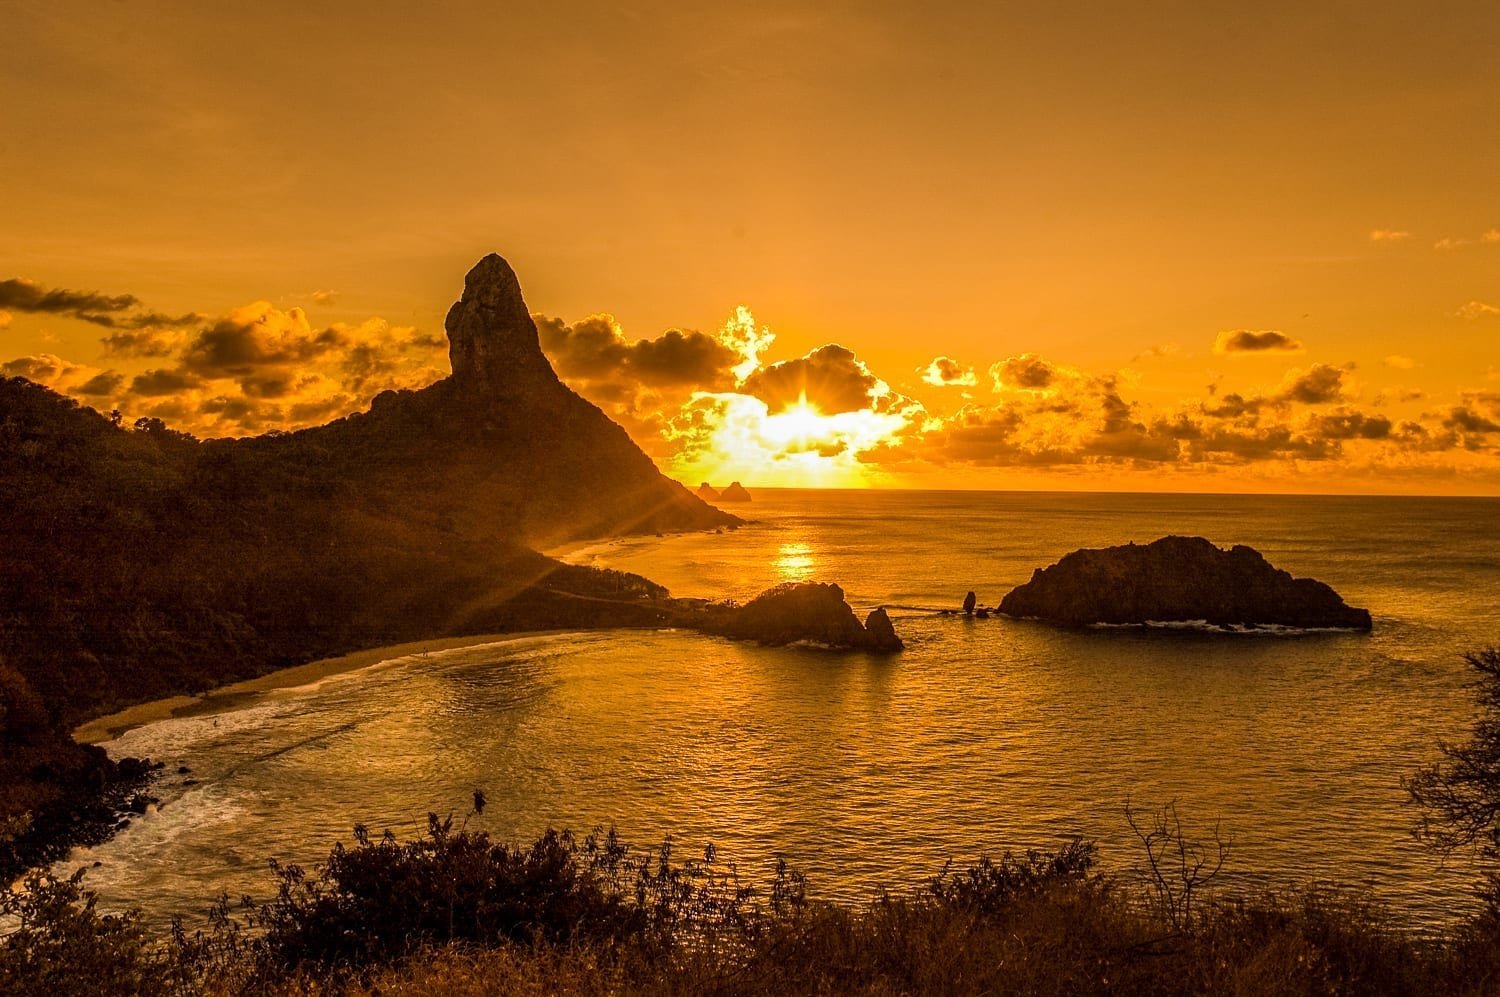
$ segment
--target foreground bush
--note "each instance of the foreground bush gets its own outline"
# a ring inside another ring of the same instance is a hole
[[[947,870],[923,887],[855,906],[808,901],[802,879],[783,868],[764,890],[751,889],[715,864],[712,848],[701,860],[677,861],[670,847],[636,853],[608,832],[581,839],[550,831],[525,848],[495,843],[486,835],[432,816],[426,837],[406,842],[356,831],[353,847],[339,847],[314,871],[277,866],[277,894],[263,905],[216,906],[209,928],[149,939],[134,916],[101,915],[79,880],[31,879],[25,889],[0,896],[0,911],[20,925],[0,940],[0,993],[31,994],[606,994],[983,993],[1334,994],[1500,993],[1500,921],[1486,912],[1442,939],[1419,939],[1395,926],[1384,910],[1352,894],[1323,890],[1235,899],[1201,896],[1192,918],[1176,920],[1151,881],[1110,877],[1096,871],[1094,846],[1078,841],[1052,853],[1008,854],[959,871]]]

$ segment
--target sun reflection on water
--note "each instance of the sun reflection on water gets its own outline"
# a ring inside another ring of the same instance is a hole
[[[778,578],[782,581],[805,581],[811,578],[815,565],[812,547],[805,543],[787,543],[780,546],[774,565]]]

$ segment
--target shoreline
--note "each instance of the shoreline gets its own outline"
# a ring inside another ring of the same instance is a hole
[[[132,729],[162,720],[206,715],[242,706],[274,691],[306,685],[331,677],[360,670],[398,658],[435,651],[444,651],[511,641],[523,638],[569,633],[573,630],[554,629],[518,631],[407,642],[356,651],[276,670],[255,678],[213,688],[197,695],[181,695],[140,703],[81,724],[72,731],[73,740],[81,744],[97,745],[117,738]]]

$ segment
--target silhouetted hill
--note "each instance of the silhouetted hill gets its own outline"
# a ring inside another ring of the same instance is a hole
[[[739,522],[664,476],[618,425],[559,381],[545,357],[514,272],[500,256],[490,254],[469,271],[463,295],[446,316],[453,375],[420,391],[386,392],[375,399],[369,412],[289,435],[234,442],[247,459],[295,463],[300,473],[402,500],[408,516],[471,536],[502,536],[543,548],[570,539],[633,532],[665,532],[725,526]]]
[[[341,651],[431,636],[571,625],[640,625],[656,618],[646,605],[666,592],[639,576],[564,566],[532,548],[572,538],[717,527],[738,523],[663,476],[617,425],[559,381],[544,357],[513,271],[499,256],[488,256],[469,273],[462,298],[447,315],[454,374],[422,390],[379,395],[369,411],[301,432],[202,442],[148,419],[129,429],[23,378],[0,381],[0,657],[15,670],[22,701],[34,694],[49,721],[23,735],[57,755],[58,766],[83,764],[61,756],[56,729],[136,701],[190,692]],[[20,810],[28,795],[0,789],[0,820]]]

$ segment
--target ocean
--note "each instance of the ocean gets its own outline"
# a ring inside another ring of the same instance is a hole
[[[1462,739],[1476,716],[1462,654],[1500,641],[1500,499],[764,490],[738,512],[755,522],[732,532],[632,538],[570,548],[567,559],[642,573],[681,595],[744,599],[781,580],[837,581],[858,609],[887,604],[908,650],[890,658],[807,648],[766,648],[681,632],[595,632],[534,637],[405,657],[268,696],[220,714],[162,721],[130,731],[106,747],[193,769],[163,777],[160,807],[105,844],[73,853],[63,867],[98,864],[86,876],[106,907],[141,906],[152,920],[199,915],[217,893],[269,895],[268,858],[314,863],[357,822],[405,835],[419,833],[430,810],[462,818],[476,787],[490,804],[469,826],[523,840],[548,827],[616,826],[625,841],[652,848],[669,835],[684,858],[709,845],[748,882],[766,881],[777,857],[806,873],[812,895],[852,901],[918,886],[945,867],[1010,850],[1054,847],[1075,836],[1097,840],[1105,869],[1132,876],[1145,856],[1124,817],[1174,800],[1188,834],[1232,842],[1221,888],[1249,891],[1329,880],[1366,891],[1414,928],[1438,926],[1472,909],[1473,869],[1457,859],[1444,864],[1411,838],[1419,813],[1407,803],[1400,779],[1436,757],[1438,739]],[[1150,541],[1166,534],[1204,535],[1220,545],[1251,544],[1278,567],[1323,580],[1374,615],[1373,633],[1231,634],[1170,630],[1060,630],[1037,622],[936,615],[972,590],[987,604],[1074,548]]]

